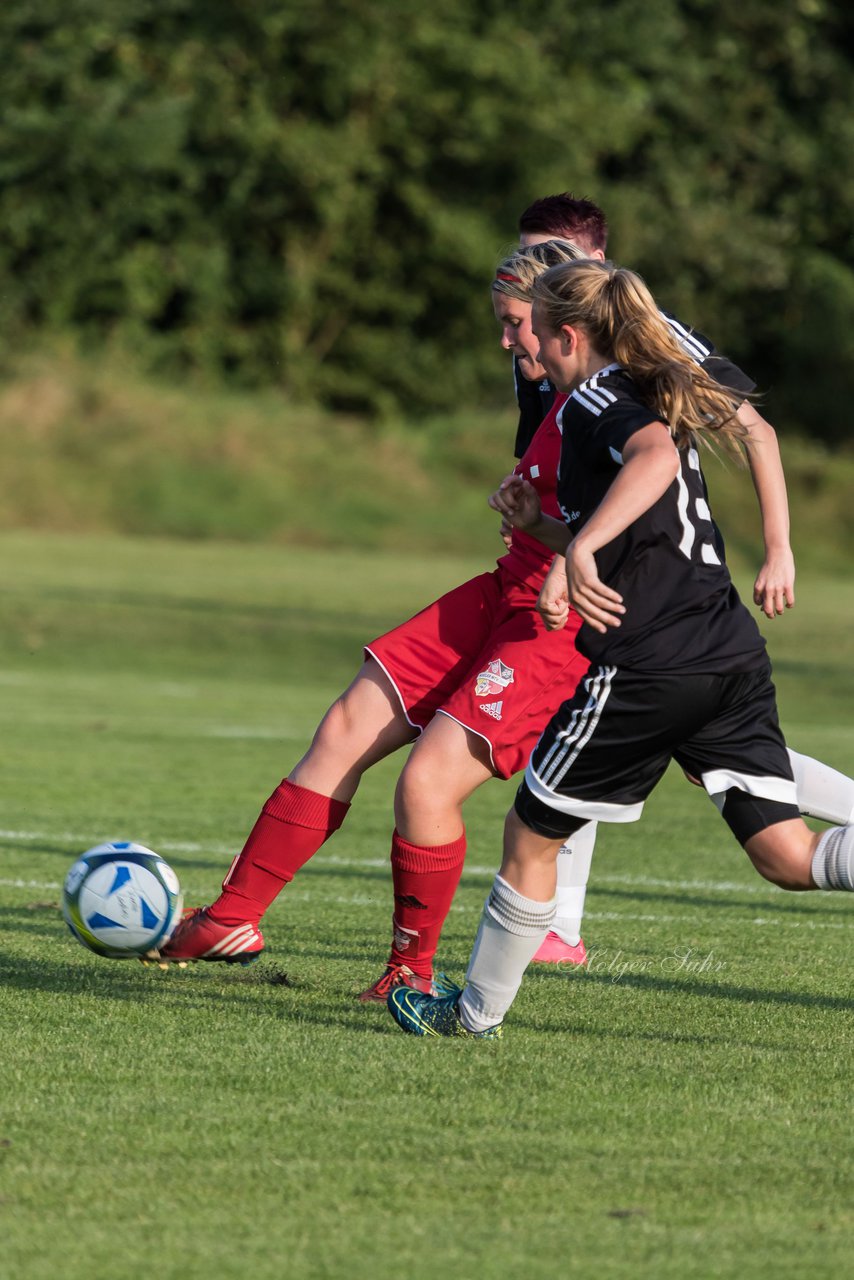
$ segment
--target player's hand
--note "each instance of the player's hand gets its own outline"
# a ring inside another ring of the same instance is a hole
[[[556,556],[541,589],[537,603],[537,608],[548,631],[561,630],[566,624],[569,613],[569,606],[564,557]]]
[[[593,553],[585,549],[583,542],[576,539],[570,545],[566,554],[566,571],[569,602],[588,625],[601,634],[606,634],[608,627],[619,627],[625,610],[621,595],[600,581]]]
[[[513,527],[505,517],[502,517],[499,532],[501,538],[508,552],[512,546]]]
[[[502,481],[497,491],[488,498],[489,506],[501,514],[515,529],[526,529],[535,526],[541,518],[541,507],[539,495],[534,487],[522,477],[512,473]]]
[[[795,603],[794,589],[795,569],[793,556],[789,547],[781,550],[768,552],[754,584],[753,598],[755,602],[769,619],[782,615],[784,609],[793,607]]]

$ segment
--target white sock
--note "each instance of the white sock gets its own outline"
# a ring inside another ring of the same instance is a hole
[[[817,760],[800,754],[789,749],[788,753],[792,767],[797,791],[797,802],[801,812],[808,816],[839,824],[854,823],[854,780]]]
[[[517,993],[525,970],[542,942],[554,920],[555,901],[535,902],[518,893],[498,874],[486,902],[468,968],[465,987],[459,1003],[459,1014],[463,1026],[470,1031],[483,1031],[501,1022]]]
[[[598,826],[597,821],[590,821],[576,832],[560,849],[557,864],[556,914],[552,930],[569,946],[579,945],[585,898]]]
[[[813,878],[819,889],[832,889],[854,892],[854,825],[833,828],[822,833],[813,856],[811,869]]]

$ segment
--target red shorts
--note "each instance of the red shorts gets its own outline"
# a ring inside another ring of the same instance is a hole
[[[410,724],[422,731],[438,711],[451,717],[486,741],[495,773],[505,779],[524,768],[543,729],[564,700],[571,697],[589,662],[576,651],[574,641],[581,620],[572,612],[566,629],[547,632],[536,609],[536,596],[532,589],[506,576],[500,568],[474,578],[440,598],[411,619],[364,647],[367,653],[378,662],[394,686]]]

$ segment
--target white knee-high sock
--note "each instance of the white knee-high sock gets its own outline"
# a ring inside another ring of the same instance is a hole
[[[797,791],[797,802],[802,814],[838,824],[854,823],[854,780],[817,760],[800,754],[789,749],[788,753],[792,767]]]
[[[830,829],[821,834],[813,856],[811,869],[813,878],[819,889],[828,889],[854,892],[854,826],[849,825]]]
[[[598,826],[597,821],[590,821],[576,832],[560,849],[557,865],[556,913],[552,929],[567,945],[577,946],[580,940],[585,898]]]
[[[463,1026],[472,1031],[482,1031],[501,1022],[518,991],[524,972],[552,924],[555,907],[554,899],[546,903],[529,900],[518,893],[498,874],[485,904],[466,977],[466,984],[459,1003],[459,1013]]]

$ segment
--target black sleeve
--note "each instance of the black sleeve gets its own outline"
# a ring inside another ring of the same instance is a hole
[[[746,396],[756,389],[756,383],[743,371],[726,357],[716,354],[712,354],[700,363],[703,369],[712,377],[725,387],[739,392]]]
[[[513,365],[516,396],[520,412],[514,449],[514,453],[517,460],[522,457],[550,408],[554,399],[554,389],[548,384],[530,381],[524,378],[519,371],[517,362],[514,357]]]
[[[653,409],[630,397],[620,397],[599,416],[592,438],[592,456],[589,460],[598,467],[622,463],[622,452],[626,442],[639,430],[653,423],[661,421],[660,415]]]
[[[712,377],[722,385],[746,395],[755,390],[756,384],[748,375],[726,357],[718,353],[713,343],[699,332],[685,325],[671,313],[661,309],[661,315],[667,322],[683,349]]]

